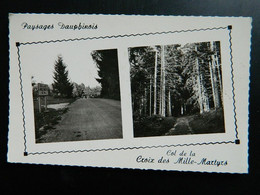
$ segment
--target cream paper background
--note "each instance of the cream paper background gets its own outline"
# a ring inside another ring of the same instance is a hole
[[[9,127],[8,162],[66,165],[131,168],[193,171],[244,173],[248,173],[248,103],[250,48],[251,18],[219,17],[149,16],[102,15],[54,14],[9,14],[10,23],[9,27],[10,31],[10,106]],[[223,76],[225,124],[226,133],[152,137],[140,138],[133,138],[132,112],[131,103],[130,78],[128,55],[127,47],[171,44],[181,44],[207,41],[221,41],[222,72]],[[66,46],[85,48],[90,51],[97,49],[118,49],[121,98],[121,105],[123,132],[123,139],[93,140],[70,142],[35,144],[33,105],[31,89],[31,76],[30,72],[33,68],[33,64],[29,63],[31,55],[39,55],[39,51],[43,51],[52,47],[61,47]],[[26,145],[29,156],[24,156],[24,135],[20,83],[16,42],[26,42],[56,40],[131,34],[174,31],[220,27],[226,27],[232,24],[232,46],[235,94],[239,144],[224,144],[169,147],[147,148],[147,146],[156,146],[231,141],[235,141],[235,131],[232,95],[229,38],[229,30],[227,29],[175,33],[100,39],[26,45],[20,45],[20,54],[24,103],[26,138]],[[177,164],[172,163],[177,160],[179,156],[166,156],[168,150],[177,150],[177,154],[184,150],[188,153],[191,151],[195,153],[194,160],[199,161],[203,158],[210,160],[228,161],[228,166],[221,166]],[[68,24],[75,24],[82,23],[99,25],[96,30],[68,30],[60,29],[58,25],[59,21]],[[21,25],[24,21],[30,24],[54,24],[55,28],[51,30],[24,30]],[[157,160],[162,157],[171,159],[169,164],[151,163],[137,163],[136,158],[140,155],[147,158],[151,157]],[[70,151],[104,149],[114,149],[111,151],[63,152]],[[29,153],[46,152],[48,154],[41,154],[33,155]],[[48,153],[49,152],[61,152],[59,153]]]

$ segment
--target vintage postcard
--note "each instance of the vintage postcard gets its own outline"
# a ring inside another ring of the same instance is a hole
[[[251,35],[251,18],[241,17],[148,16],[122,15],[43,14],[19,14],[9,13],[10,73],[9,95],[10,103],[8,147],[8,162],[42,164],[144,169],[228,173],[248,173],[248,101]]]

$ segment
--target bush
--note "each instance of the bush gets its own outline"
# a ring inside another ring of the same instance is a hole
[[[134,137],[142,137],[157,136],[161,136],[165,134],[167,132],[173,127],[175,122],[176,122],[176,118],[172,117],[164,117],[160,115],[152,115],[154,116],[140,118],[134,122]]]
[[[68,108],[63,108],[65,109],[54,110],[56,109],[48,109],[48,112],[43,112],[39,113],[39,112],[35,110],[35,128],[36,140],[38,140],[40,139],[42,135],[46,134],[48,130],[54,129],[54,126],[58,124],[62,117],[62,115],[68,111]]]
[[[223,133],[225,132],[224,125],[224,117],[222,108],[217,110],[212,110],[208,112],[194,116],[193,120],[190,121],[190,126],[195,134],[206,133],[213,133],[211,132],[218,133]]]

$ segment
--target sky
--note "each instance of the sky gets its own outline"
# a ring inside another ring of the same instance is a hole
[[[86,86],[95,87],[100,85],[95,78],[99,78],[97,73],[97,69],[96,65],[91,56],[92,49],[85,42],[75,41],[74,42],[48,43],[22,46],[24,47],[21,50],[21,64],[24,69],[26,69],[26,72],[29,72],[30,76],[33,76],[36,83],[40,82],[49,85],[53,83],[53,79],[54,65],[59,55],[61,55],[65,64],[66,64],[68,72],[68,76],[71,82],[75,82],[79,84],[83,83]]]

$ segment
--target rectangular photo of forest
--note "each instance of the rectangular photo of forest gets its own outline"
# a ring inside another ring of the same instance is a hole
[[[122,139],[122,129],[121,106],[119,75],[117,49],[92,50],[86,49],[86,45],[82,43],[80,44],[71,44],[52,47],[52,45],[45,45],[34,49],[37,54],[33,59],[27,58],[38,62],[32,71],[31,80],[33,98],[35,126],[35,143],[42,143],[91,140],[112,139]],[[42,53],[43,48],[46,52]],[[27,61],[28,64],[33,62]]]
[[[131,89],[133,117],[134,137],[164,136],[183,135],[217,133],[225,133],[224,123],[223,100],[222,77],[220,41],[213,41],[209,42],[205,42],[181,44],[158,45],[150,46],[134,47],[128,48],[129,61],[130,65]]]

